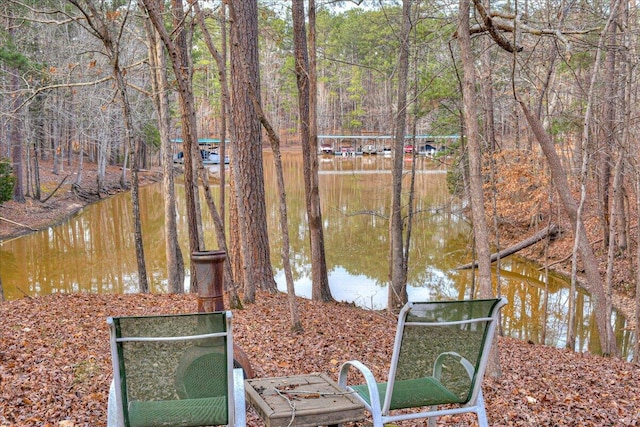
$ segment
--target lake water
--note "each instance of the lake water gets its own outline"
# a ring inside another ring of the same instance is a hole
[[[55,293],[129,293],[137,291],[137,276],[130,194],[123,193],[87,207],[64,224],[0,244],[0,271],[6,299]],[[335,300],[352,302],[364,308],[382,309],[386,307],[388,272],[388,216],[390,203],[391,157],[379,156],[321,157],[319,177],[330,288]],[[413,300],[452,299],[469,298],[472,293],[472,271],[455,269],[471,259],[471,230],[456,201],[449,194],[446,187],[446,171],[442,164],[428,158],[417,158],[416,163],[416,208],[410,250],[408,288],[409,298]],[[556,346],[564,346],[566,337],[568,284],[563,277],[552,275],[547,282],[538,266],[513,256],[503,259],[499,287],[510,303],[502,309],[504,334],[524,340]],[[302,160],[299,153],[283,153],[287,194],[292,266],[297,295],[307,297],[311,295],[310,264],[304,195]],[[160,183],[143,187],[140,192],[145,252],[151,292],[167,292],[164,252],[163,197]],[[265,156],[265,179],[272,262],[279,289],[286,289],[281,259],[276,184],[271,155],[267,152]],[[599,352],[589,295],[579,292],[577,304],[577,350]],[[614,322],[619,345],[627,358],[632,357],[633,335],[626,327],[626,320],[616,312]],[[178,186],[178,223],[185,262],[189,261],[182,187]],[[217,249],[208,218],[204,221],[206,249]],[[405,165],[408,170],[412,163],[406,160]]]

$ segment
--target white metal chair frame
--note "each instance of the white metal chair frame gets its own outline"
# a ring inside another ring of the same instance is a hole
[[[377,382],[370,369],[360,361],[354,360],[345,362],[340,368],[338,383],[340,387],[353,391],[355,395],[364,405],[371,414],[374,427],[382,427],[386,424],[398,421],[425,418],[429,418],[429,425],[434,427],[437,416],[458,414],[472,412],[476,414],[480,426],[488,427],[488,423],[481,386],[495,331],[499,316],[500,309],[508,303],[505,297],[497,299],[489,316],[449,322],[406,322],[407,316],[415,304],[429,304],[408,302],[399,313],[390,369],[384,401],[381,405]],[[437,410],[437,407],[430,406],[428,410],[416,413],[390,414],[390,409],[396,373],[405,326],[447,326],[471,324],[481,322],[488,322],[481,357],[478,364],[478,371],[467,359],[455,352],[444,352],[439,355],[433,368],[433,377],[439,380],[443,361],[445,356],[452,356],[463,366],[472,381],[475,377],[470,398],[466,404],[453,408]],[[365,380],[369,395],[370,402],[363,398],[358,392],[347,385],[347,376],[351,366],[359,371]]]
[[[232,311],[225,311],[226,332],[211,333],[198,335],[171,337],[127,337],[117,338],[113,318],[109,317],[106,322],[109,324],[113,372],[113,379],[110,386],[108,402],[108,412],[107,427],[126,427],[123,410],[123,402],[118,351],[118,343],[129,342],[165,342],[207,339],[219,337],[226,337],[227,370],[227,378],[228,390],[227,394],[228,410],[228,426],[242,427],[246,425],[246,407],[244,385],[244,373],[242,368],[234,368],[233,353],[233,341],[231,321],[232,317]]]

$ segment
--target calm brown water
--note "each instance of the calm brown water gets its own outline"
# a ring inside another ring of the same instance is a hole
[[[88,207],[65,223],[0,245],[0,271],[6,299],[12,299],[56,293],[129,293],[137,291],[137,272],[131,215],[130,194],[121,194]],[[345,158],[333,156],[320,159],[320,181],[327,260],[331,290],[335,299],[353,302],[362,307],[379,309],[386,307],[388,270],[387,263],[387,240],[392,158],[382,156],[362,156]],[[416,164],[417,212],[412,232],[408,294],[414,300],[463,298],[471,296],[472,279],[470,271],[459,271],[454,268],[470,260],[470,227],[464,218],[456,213],[460,208],[447,192],[445,170],[431,159],[419,158]],[[568,293],[566,280],[552,275],[547,285],[536,265],[514,257],[502,261],[500,289],[510,302],[502,311],[504,333],[520,339],[560,346],[565,343]],[[294,153],[284,153],[283,158],[287,191],[293,274],[298,295],[310,297],[310,272],[301,155]],[[152,292],[165,292],[167,287],[164,256],[163,199],[160,183],[141,188],[141,210],[148,275]],[[286,289],[281,265],[276,184],[270,153],[265,153],[265,172],[272,261],[279,289]],[[578,294],[578,350],[597,352],[598,339],[594,332],[589,296]],[[616,315],[615,323],[619,344],[627,356],[631,354],[633,335],[625,329],[626,322],[622,316]],[[178,186],[178,222],[185,261],[188,262],[186,227],[182,189]],[[205,222],[207,249],[216,249],[211,223]]]

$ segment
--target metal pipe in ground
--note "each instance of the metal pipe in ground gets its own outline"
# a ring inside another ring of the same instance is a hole
[[[212,251],[200,251],[191,253],[191,260],[194,264],[198,281],[198,312],[205,312],[224,311],[223,265],[226,258],[226,252],[221,250],[216,250]]]
[[[208,312],[221,311],[225,310],[224,303],[224,263],[226,259],[226,252],[222,250],[214,250],[212,251],[200,251],[191,253],[191,262],[193,262],[198,280],[198,312]],[[244,370],[245,378],[254,378],[254,373],[247,356],[241,348],[234,344],[234,365],[236,365]]]

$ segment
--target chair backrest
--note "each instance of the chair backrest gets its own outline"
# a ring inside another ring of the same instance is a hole
[[[111,343],[116,399],[123,425],[136,427],[162,425],[185,426],[214,425],[234,425],[233,360],[233,346],[231,324],[231,311],[223,312],[133,317],[108,317],[111,336]]]
[[[456,396],[455,402],[462,404],[473,402],[477,399],[497,322],[499,310],[506,302],[506,298],[494,299],[430,302],[409,302],[403,308],[399,316],[386,394],[382,409],[383,413],[388,413],[395,381],[412,380],[434,376],[451,393]]]

